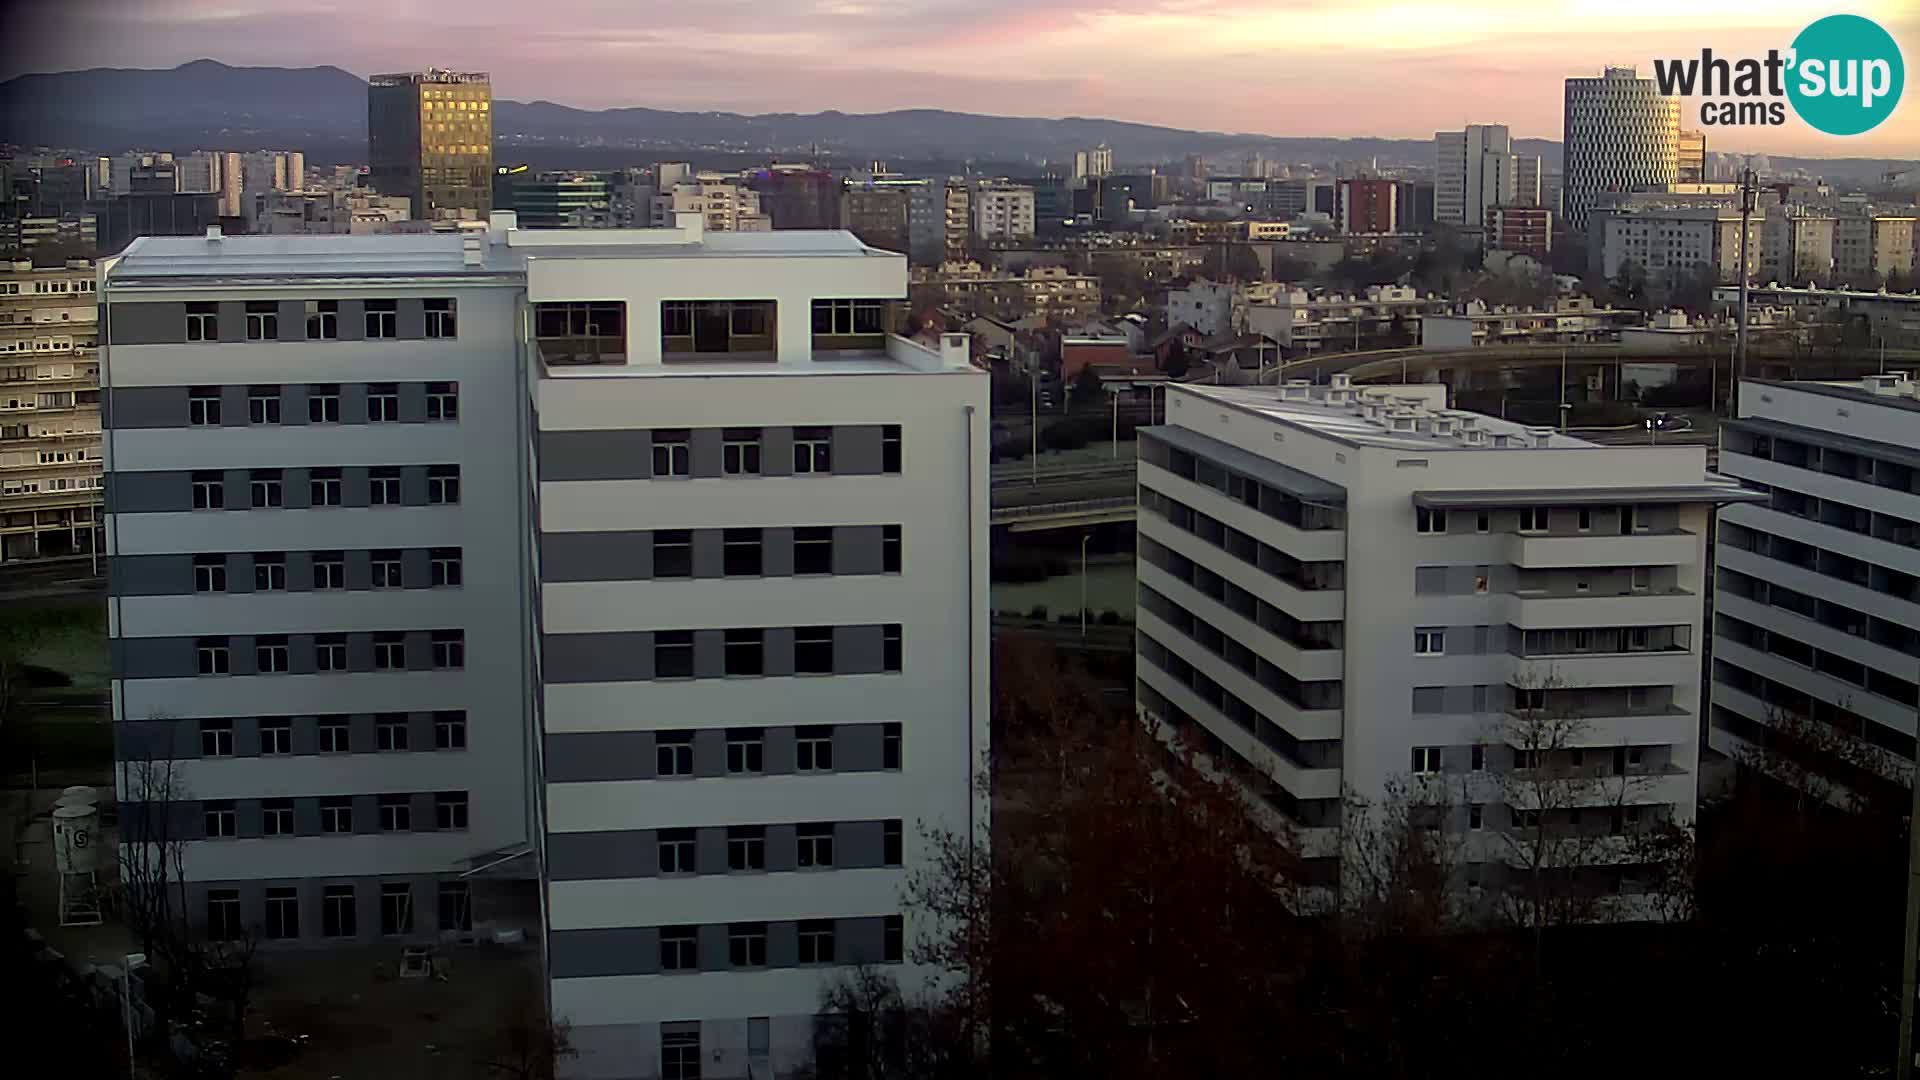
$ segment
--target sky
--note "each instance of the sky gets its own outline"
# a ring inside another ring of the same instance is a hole
[[[539,0],[339,0],[296,6],[279,0],[0,0],[13,44],[0,47],[0,75],[92,67],[166,67],[205,57],[236,65],[304,66],[331,64],[359,74],[434,66],[491,72],[496,97],[594,107],[626,106],[746,112],[876,111],[926,107],[1019,116],[1092,116],[1196,129],[1292,136],[1422,137],[1467,123],[1507,123],[1517,136],[1560,138],[1563,78],[1626,63],[1650,76],[1654,57],[1753,55],[1788,46],[1799,30],[1819,15],[1845,11],[1873,18],[1892,33],[1905,55],[1909,86],[1896,113],[1870,133],[1848,138],[1824,136],[1791,117],[1785,126],[1709,130],[1709,149],[1808,155],[1920,157],[1920,3],[1913,0],[1492,0]],[[1694,126],[1698,101],[1683,108],[1683,124]]]

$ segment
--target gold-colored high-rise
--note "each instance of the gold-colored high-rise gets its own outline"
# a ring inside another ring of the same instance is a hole
[[[485,219],[491,210],[493,173],[491,88],[488,74],[430,69],[424,72],[376,75],[369,80],[368,113],[370,177],[372,188],[379,194],[410,197],[414,219],[431,220],[470,218]]]

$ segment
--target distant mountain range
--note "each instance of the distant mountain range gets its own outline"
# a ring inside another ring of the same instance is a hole
[[[496,155],[502,160],[530,160],[544,167],[608,167],[611,163],[644,164],[670,153],[701,159],[791,157],[818,151],[838,161],[1039,163],[1069,160],[1073,150],[1106,142],[1119,163],[1175,162],[1192,153],[1205,155],[1223,172],[1254,152],[1284,163],[1377,158],[1383,166],[1431,162],[1430,140],[1302,138],[1200,131],[1091,118],[1016,118],[922,109],[877,113],[745,114],[626,108],[591,111],[545,101],[523,102],[501,99],[495,102]],[[366,135],[366,82],[338,67],[297,68],[236,67],[201,59],[169,70],[103,69],[21,76],[0,84],[0,142],[115,152],[130,149],[303,149],[315,163],[363,160]],[[1814,160],[1774,157],[1776,165],[1805,167],[1837,179],[1876,180],[1882,172],[1919,168],[1918,162],[1871,159]],[[1551,140],[1517,139],[1521,152],[1540,153],[1553,169],[1560,157],[1560,144]]]

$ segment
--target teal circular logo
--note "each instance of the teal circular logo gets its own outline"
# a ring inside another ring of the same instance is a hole
[[[1856,135],[1870,130],[1890,116],[1899,103],[1904,83],[1904,63],[1897,43],[1882,27],[1867,18],[1848,14],[1824,17],[1807,26],[1794,40],[1787,92],[1796,113],[1812,127],[1831,135]]]

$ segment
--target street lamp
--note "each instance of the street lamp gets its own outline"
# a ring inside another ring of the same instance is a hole
[[[1085,638],[1087,634],[1088,594],[1088,545],[1091,539],[1091,530],[1083,535],[1081,547],[1081,593],[1080,608],[1081,638]]]

